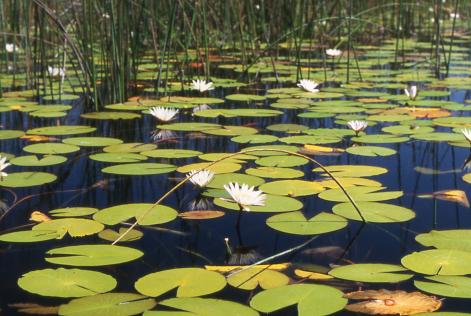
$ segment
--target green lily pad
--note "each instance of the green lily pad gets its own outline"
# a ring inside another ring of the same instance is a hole
[[[24,133],[23,131],[15,130],[0,130],[0,140],[2,140],[13,139],[18,138],[24,135]]]
[[[319,316],[332,314],[343,309],[347,303],[347,299],[343,298],[343,293],[335,288],[326,285],[310,284],[295,284],[271,289],[265,290],[255,295],[250,302],[251,307],[263,313],[271,313],[293,305],[297,304],[298,316]]]
[[[248,154],[258,156],[264,156],[283,155],[283,154],[287,155],[290,153],[295,153],[298,151],[298,147],[294,146],[282,145],[260,145],[258,146],[253,146],[244,148],[243,151],[247,151]]]
[[[337,267],[328,272],[330,275],[336,278],[359,282],[376,283],[398,283],[410,279],[414,275],[409,273],[405,273],[407,270],[398,265],[384,264],[351,264],[349,265]]]
[[[127,228],[122,227],[117,231],[110,229],[106,229],[100,232],[98,235],[99,238],[112,242],[116,241],[119,238],[127,231]],[[120,242],[129,242],[138,240],[142,238],[143,234],[143,233],[137,230],[133,229],[128,232],[127,232],[125,236],[120,239]]]
[[[430,282],[417,280],[414,281],[414,286],[423,291],[433,294],[447,297],[464,298],[471,298],[471,278],[463,276],[449,276],[437,275],[439,276],[434,276],[424,277],[429,280],[434,282]]]
[[[296,199],[289,197],[267,194],[264,206],[250,206],[250,212],[287,212],[299,210],[303,207],[302,203]],[[240,209],[238,204],[233,202],[218,198],[214,200],[215,204],[219,206],[227,209],[239,211]]]
[[[153,149],[155,150],[146,151],[139,153],[142,155],[154,158],[176,159],[179,158],[189,158],[197,156],[202,154],[202,152],[197,151],[193,150],[179,149]]]
[[[168,130],[177,131],[181,131],[194,132],[207,130],[220,128],[221,126],[217,124],[208,123],[192,122],[184,123],[186,122],[182,123],[176,123],[161,125],[157,125],[157,128]]]
[[[396,150],[388,148],[376,146],[353,146],[355,147],[350,147],[345,150],[350,154],[362,156],[373,157],[381,157],[390,156],[396,154]]]
[[[188,165],[183,166],[178,168],[177,171],[181,173],[187,173],[193,170],[199,170],[206,169],[211,171],[216,174],[231,173],[235,172],[241,169],[241,165],[233,162],[225,162],[223,161],[215,163],[210,162],[196,163]]]
[[[388,170],[384,168],[375,166],[361,165],[334,165],[332,166],[328,166],[324,168],[330,172],[336,177],[365,177],[379,175],[383,174],[388,172]],[[312,171],[317,172],[325,172],[320,168],[316,168]],[[322,176],[329,176],[325,173],[322,173]]]
[[[398,198],[403,195],[403,191],[385,191],[377,192],[385,188],[381,187],[370,187],[357,186],[353,187],[349,187],[345,189],[355,202],[373,202],[389,200]],[[319,194],[319,198],[329,201],[340,202],[349,202],[349,200],[340,188],[327,190]]]
[[[229,136],[250,135],[258,133],[257,129],[249,127],[241,126],[221,126],[221,128],[215,129],[206,130],[202,131],[203,133],[212,135],[223,136]]]
[[[396,205],[383,203],[371,202],[365,202],[357,201],[354,196],[354,199],[363,217],[367,222],[384,223],[404,222],[412,219],[415,217],[415,213],[411,210],[407,208]],[[350,219],[360,221],[362,220],[357,211],[350,202],[336,204],[332,209],[334,213]]]
[[[299,136],[292,136],[280,138],[279,141],[290,144],[326,144],[337,143],[341,141],[342,139],[338,137],[334,136],[329,136],[307,135],[301,135]]]
[[[416,241],[425,246],[430,247],[434,247],[440,249],[455,249],[460,250],[467,251],[471,252],[471,230],[467,229],[457,229],[455,230],[444,230],[440,231],[436,230],[433,230],[427,233],[423,233],[416,236]]]
[[[172,172],[176,170],[176,166],[168,164],[152,163],[130,163],[126,164],[121,164],[108,167],[102,169],[102,172],[106,173],[122,175],[151,175],[168,173]]]
[[[57,239],[62,239],[67,233],[72,237],[81,237],[98,233],[104,229],[104,225],[93,220],[77,218],[64,218],[60,219],[55,219],[43,222],[36,225],[31,230],[48,231],[55,231],[58,235]]]
[[[138,153],[155,149],[157,146],[154,144],[132,143],[121,143],[123,144],[119,144],[108,146],[104,148],[103,147],[103,151],[109,153]]]
[[[399,125],[395,125],[393,126],[389,126],[382,128],[382,131],[385,132],[393,134],[404,135],[418,134],[425,133],[433,133],[434,131],[435,130],[431,127],[427,126],[417,126]]]
[[[74,137],[72,138],[67,138],[62,141],[63,143],[68,144],[84,147],[101,147],[119,144],[123,143],[123,141],[119,139],[115,138],[105,137]]]
[[[15,173],[9,173],[7,177],[0,178],[0,186],[17,188],[20,187],[29,187],[41,185],[55,181],[58,178],[54,175],[49,173],[41,172],[19,172]]]
[[[48,251],[45,253],[50,256],[45,258],[46,261],[55,264],[77,266],[103,266],[122,263],[132,261],[140,258],[143,254],[141,251],[133,248],[114,245],[85,244],[87,245],[80,245],[56,248]]]
[[[36,231],[29,230],[25,231],[20,231],[12,232],[0,235],[0,241],[12,243],[28,243],[45,241],[55,239],[60,235],[55,231]]]
[[[66,207],[68,208],[55,209],[48,212],[49,215],[56,217],[77,217],[90,215],[95,213],[99,210],[98,209],[89,207]]]
[[[37,154],[47,154],[51,155],[56,154],[63,154],[72,153],[80,150],[80,147],[73,145],[66,144],[60,143],[37,143],[39,144],[34,144],[23,147],[23,150],[30,153]]]
[[[304,125],[294,124],[273,124],[275,125],[270,125],[265,128],[268,130],[278,132],[295,133],[299,133],[301,132],[309,129],[309,127]]]
[[[18,281],[19,287],[29,292],[43,296],[62,297],[80,297],[94,295],[100,293],[104,293],[112,290],[117,286],[117,281],[112,277],[104,273],[93,271],[77,269],[69,269],[59,268],[57,269],[48,269],[31,271],[23,275]]]
[[[304,174],[302,171],[290,168],[270,167],[258,167],[256,168],[250,168],[246,170],[246,174],[257,176],[264,178],[283,179],[289,179],[302,177]]]
[[[314,195],[323,191],[324,191],[324,187],[320,183],[311,181],[301,180],[280,180],[267,183],[260,186],[260,190],[267,193],[278,195],[283,195],[295,197],[302,196]]]
[[[147,311],[142,315],[147,316],[218,316],[222,315],[229,316],[257,316],[260,314],[249,307],[242,304],[226,300],[205,298],[171,298],[159,302],[159,304],[168,307],[180,310],[178,311]]]
[[[249,144],[257,144],[270,143],[274,142],[278,140],[278,137],[277,137],[273,135],[269,135],[254,134],[250,135],[242,135],[231,138],[231,141],[238,143]]]
[[[63,163],[68,160],[67,159],[67,158],[62,156],[54,155],[48,155],[41,158],[35,155],[30,155],[26,156],[22,156],[16,157],[10,160],[11,165],[30,167],[38,167],[55,165]]]
[[[147,156],[135,153],[119,152],[113,153],[115,152],[111,153],[101,153],[90,155],[89,158],[96,161],[112,163],[135,163],[147,160]]]
[[[152,273],[138,279],[135,284],[135,287],[138,292],[145,295],[153,297],[157,297],[173,289],[177,288],[177,297],[196,297],[218,292],[226,286],[226,281],[225,277],[218,273],[213,271],[209,271],[201,268],[176,268]]]
[[[471,273],[471,266],[469,263],[471,259],[471,252],[451,249],[435,249],[431,250],[428,250],[417,252],[407,255],[400,260],[403,266],[413,271],[424,274],[433,275],[463,275]]]
[[[304,165],[310,162],[305,158],[297,156],[285,155],[281,155],[279,156],[273,156],[263,157],[255,161],[256,164],[261,166],[270,167],[294,167]]]
[[[439,142],[443,141],[448,142],[458,142],[464,139],[464,135],[456,133],[436,132],[432,132],[434,133],[423,133],[419,134],[411,135],[411,137],[418,140],[429,141],[434,141]]]
[[[278,271],[273,270],[264,268],[265,267],[254,266],[227,277],[228,284],[236,288],[244,290],[254,290],[259,286],[263,289],[268,289],[282,286],[287,285],[290,281],[289,277],[282,273]]]
[[[347,226],[348,222],[345,218],[332,214],[323,212],[316,215],[310,219],[307,219],[302,212],[289,212],[272,216],[266,220],[267,225],[275,230],[290,234],[303,235],[312,235],[323,234],[342,229]]]
[[[252,186],[258,186],[266,182],[264,179],[259,177],[245,174],[233,173],[226,173],[222,174],[216,174],[212,180],[206,187],[213,188],[217,188],[222,189],[224,185],[225,185],[231,182],[243,183]]]
[[[59,309],[59,315],[72,316],[85,316],[89,315],[112,316],[128,316],[140,314],[152,308],[157,304],[155,300],[144,296],[132,293],[105,293],[85,297],[72,300],[66,304],[61,305]]]
[[[228,100],[235,101],[244,101],[248,102],[257,101],[262,101],[266,99],[266,96],[255,95],[251,94],[231,94],[224,97]]]
[[[367,135],[363,135],[358,137],[352,137],[351,140],[355,142],[362,143],[384,144],[385,143],[398,143],[405,142],[409,140],[409,137],[403,136],[399,136],[388,134],[371,134]]]
[[[178,213],[175,209],[164,205],[156,205],[148,203],[134,203],[130,204],[124,204],[106,208],[97,212],[93,215],[93,219],[101,223],[108,225],[116,225],[132,218],[136,219],[140,219],[139,224],[142,225],[155,225],[169,222],[175,219]],[[148,213],[141,220],[140,217],[145,213]]]
[[[136,119],[141,117],[141,115],[139,114],[127,112],[115,112],[107,111],[105,112],[93,112],[82,114],[81,117],[86,119],[99,120],[117,120],[121,119],[123,120]]]
[[[31,129],[27,131],[27,134],[34,135],[55,136],[64,135],[68,135],[81,134],[90,133],[96,130],[96,127],[84,126],[69,126],[59,126],[43,127]]]

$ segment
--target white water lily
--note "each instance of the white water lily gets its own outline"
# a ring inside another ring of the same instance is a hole
[[[213,84],[212,82],[207,82],[204,80],[194,80],[193,79],[191,88],[194,90],[198,90],[199,92],[203,92],[207,91],[212,90],[214,89]]]
[[[192,170],[185,176],[190,179],[188,180],[191,182],[195,185],[200,187],[201,188],[205,187],[205,186],[211,182],[214,177],[215,173],[209,170],[205,169],[203,170]]]
[[[151,115],[152,115],[161,121],[166,122],[171,120],[179,113],[178,109],[167,108],[161,107],[154,107],[149,110],[149,111]]]
[[[407,96],[408,96],[411,101],[414,101],[416,98],[418,94],[418,91],[417,86],[413,85],[408,88],[405,88],[404,91]]]
[[[346,123],[358,136],[358,133],[364,130],[368,125],[369,124],[365,121],[359,120],[352,120]]]
[[[320,92],[318,91],[320,90],[316,89],[319,84],[314,81],[309,80],[305,79],[301,79],[297,85],[297,86],[309,92],[314,92],[312,93]]]
[[[337,57],[341,55],[342,53],[342,51],[338,49],[326,49],[326,51],[325,51],[327,55],[333,57]]]
[[[48,66],[48,73],[53,77],[64,77],[65,75],[65,69],[63,68],[54,67]]]
[[[242,184],[241,186],[237,183],[232,183],[224,185],[224,189],[228,192],[232,199],[231,201],[236,203],[245,211],[250,211],[249,206],[265,206],[266,195],[261,191],[255,190],[254,186],[250,187],[246,184]]]
[[[462,129],[461,131],[467,140],[471,143],[471,129]]]
[[[7,157],[3,157],[3,159],[0,155],[0,178],[7,177],[8,175],[7,173],[3,171],[5,169],[12,164],[5,162],[7,161]]]
[[[18,47],[15,44],[11,43],[6,43],[5,45],[5,49],[8,53],[12,53],[16,51],[18,51]]]

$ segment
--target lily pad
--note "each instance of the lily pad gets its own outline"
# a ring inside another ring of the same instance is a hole
[[[350,147],[345,150],[350,154],[362,156],[373,157],[381,157],[390,156],[396,154],[396,150],[388,148],[376,146],[353,146],[355,147]]]
[[[326,169],[336,177],[352,177],[350,178],[359,177],[365,177],[379,175],[383,174],[389,171],[385,168],[375,166],[361,165],[334,165],[332,166],[327,166]],[[317,172],[325,172],[320,168],[316,168],[312,171]],[[322,176],[329,176],[325,173],[323,173]]]
[[[50,256],[45,258],[45,260],[51,263],[63,265],[80,266],[103,266],[122,263],[132,261],[140,258],[143,254],[141,251],[133,248],[114,245],[85,244],[87,245],[80,245],[56,248],[48,251],[45,253]]]
[[[460,250],[467,251],[471,252],[471,230],[463,229],[458,229],[454,230],[433,230],[427,233],[420,234],[415,237],[416,241],[425,246],[430,247],[434,247],[440,249],[455,249]]]
[[[250,206],[250,212],[287,212],[299,210],[303,207],[302,203],[296,199],[289,197],[267,194],[264,206]],[[240,209],[237,203],[236,203],[218,198],[214,200],[215,204],[221,207],[228,209],[239,211]]]
[[[56,217],[77,217],[90,215],[95,213],[99,210],[98,209],[89,207],[66,207],[68,208],[55,209],[48,212],[49,215]]]
[[[78,125],[78,126],[67,125],[65,126],[59,126],[43,127],[31,129],[27,131],[27,134],[34,135],[54,136],[63,135],[68,135],[81,134],[90,133],[96,130],[96,127],[86,126],[82,126]]]
[[[304,165],[310,162],[305,158],[297,156],[285,155],[281,155],[279,156],[273,156],[263,157],[255,161],[256,164],[261,166],[270,167],[294,167]]]
[[[176,159],[179,158],[189,158],[197,156],[202,154],[202,152],[197,151],[193,150],[179,149],[153,149],[155,150],[146,151],[139,153],[142,155],[154,158]]]
[[[377,192],[385,188],[381,187],[372,187],[357,186],[353,187],[344,188],[347,192],[355,202],[373,202],[389,200],[398,198],[403,195],[403,191],[385,191]],[[329,201],[340,202],[348,202],[350,201],[343,191],[339,188],[327,190],[319,194],[319,198]]]
[[[175,309],[182,310],[180,311],[147,311],[142,315],[147,316],[218,316],[222,315],[229,316],[257,316],[260,314],[249,307],[242,304],[226,300],[205,298],[169,298],[158,303],[161,305]]]
[[[67,138],[63,140],[63,143],[68,144],[84,147],[100,147],[114,145],[123,143],[123,141],[119,139],[108,137],[75,137],[71,138]]]
[[[271,289],[265,290],[255,295],[250,302],[251,307],[263,313],[271,313],[292,305],[297,304],[298,316],[319,316],[332,314],[344,308],[348,300],[343,297],[343,293],[335,288],[326,285],[308,284],[295,284]]]
[[[252,186],[258,186],[266,182],[264,179],[259,177],[245,174],[233,173],[226,173],[220,174],[215,175],[211,182],[206,187],[213,188],[217,188],[222,189],[224,185],[225,185],[231,182],[243,183]]]
[[[168,173],[172,172],[176,170],[176,166],[168,164],[152,163],[131,163],[127,164],[121,164],[108,167],[102,169],[102,172],[106,173],[122,175],[152,175]]]
[[[55,165],[63,163],[68,160],[67,159],[67,158],[62,156],[54,155],[48,155],[41,158],[35,155],[30,155],[26,156],[22,156],[16,157],[10,160],[10,161],[12,165],[30,167],[38,167]]]
[[[147,160],[147,156],[135,153],[119,152],[113,153],[115,152],[111,153],[101,153],[90,155],[89,158],[96,161],[112,163],[135,163]]]
[[[124,204],[106,208],[97,212],[93,215],[93,219],[101,223],[108,225],[116,225],[132,218],[136,219],[140,219],[139,224],[142,225],[154,225],[166,223],[174,220],[177,216],[177,211],[170,207],[162,205],[156,205],[148,203],[133,203],[131,204]],[[141,218],[146,212],[145,217]]]
[[[43,222],[36,225],[31,230],[48,231],[55,231],[58,235],[57,239],[62,239],[67,233],[72,237],[81,237],[98,233],[104,229],[104,225],[93,220],[77,218],[64,218],[60,219],[55,219]]]
[[[471,273],[471,265],[469,265],[471,258],[471,253],[465,251],[450,249],[434,249],[432,250],[428,250],[417,252],[407,255],[401,259],[402,265],[411,270],[419,273],[431,275],[463,275]]]
[[[109,153],[138,153],[155,149],[157,146],[154,144],[132,143],[121,143],[123,144],[118,144],[105,147],[102,151]]]
[[[80,147],[73,145],[66,144],[60,143],[41,143],[37,144],[34,144],[23,147],[23,150],[30,153],[37,154],[51,154],[49,155],[58,154],[63,154],[72,153],[80,150]]]
[[[9,173],[7,177],[0,178],[0,186],[17,188],[20,187],[29,187],[41,185],[49,183],[54,181],[58,178],[54,175],[49,173],[41,172],[18,172],[16,173]]]
[[[124,119],[122,120],[136,119],[141,117],[141,115],[139,114],[127,112],[115,112],[107,111],[105,112],[93,112],[82,114],[81,117],[86,119],[101,120],[115,120]]]
[[[280,180],[267,183],[260,186],[260,190],[271,194],[291,196],[293,197],[313,195],[324,191],[324,187],[320,183],[311,181],[301,180]]]
[[[250,168],[246,170],[246,174],[257,176],[264,178],[283,179],[289,179],[302,177],[304,174],[302,171],[290,168],[270,167],[258,167],[256,168]]]
[[[0,235],[0,241],[12,243],[28,243],[45,241],[55,239],[60,235],[55,231],[39,231],[28,230],[24,231],[20,231],[12,232]]]
[[[3,129],[5,130],[0,130],[0,140],[2,140],[13,139],[18,138],[24,135],[24,133],[23,131],[15,130],[7,130]]]
[[[275,215],[267,219],[267,225],[275,230],[291,234],[302,235],[312,235],[323,234],[342,229],[347,226],[348,222],[345,218],[332,214],[324,212],[320,213],[309,219],[306,218],[302,212],[289,212],[287,213]]]
[[[94,295],[100,293],[104,293],[112,290],[117,286],[117,281],[112,277],[106,274],[99,272],[86,270],[57,268],[59,269],[51,269],[37,270],[26,273],[18,280],[18,284],[22,289],[34,294],[38,294],[42,296],[63,297],[80,297]]]
[[[365,202],[357,201],[354,196],[354,199],[363,217],[367,222],[384,223],[404,222],[412,219],[415,217],[415,213],[410,209],[400,206],[391,204],[371,202]],[[334,213],[353,220],[362,221],[361,217],[351,203],[347,202],[335,205],[332,209]]]
[[[200,268],[178,268],[174,269],[166,270],[149,274],[136,281],[135,286],[136,290],[142,294],[153,297],[157,297],[173,289],[177,288],[177,297],[196,297],[218,292],[226,286],[226,279],[220,274],[216,272],[210,271]]]
[[[383,264],[353,264],[349,265],[337,267],[329,271],[329,275],[337,278],[342,279],[360,282],[375,283],[398,283],[409,279],[414,275],[409,273],[403,273],[408,271],[399,265]]]
[[[228,277],[227,278],[228,284],[236,288],[246,290],[254,290],[258,287],[261,287],[263,289],[267,289],[274,288],[286,285],[290,282],[290,278],[284,274],[278,271],[273,270],[258,266],[253,267],[249,268]]]
[[[442,296],[448,297],[463,298],[471,298],[471,278],[463,276],[447,276],[440,275],[436,276],[431,276],[424,278],[433,282],[431,282],[416,280],[414,282],[414,286],[423,291],[437,295]]]

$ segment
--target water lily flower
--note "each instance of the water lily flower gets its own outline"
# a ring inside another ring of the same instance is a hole
[[[172,120],[179,112],[179,110],[177,109],[168,108],[160,107],[154,107],[149,110],[150,114],[157,118],[159,120],[165,122]]]
[[[327,55],[333,57],[337,57],[341,55],[342,53],[342,51],[338,49],[327,49],[326,52]]]
[[[471,129],[462,129],[461,131],[465,137],[468,141],[469,142],[471,143]]]
[[[188,180],[191,182],[195,185],[201,188],[205,187],[205,186],[211,182],[214,177],[215,173],[209,170],[205,169],[203,170],[192,170],[185,176],[190,179]]]
[[[319,84],[314,81],[309,80],[305,79],[301,79],[297,85],[297,86],[309,92],[312,92],[315,93],[320,91],[316,88]]]
[[[204,80],[193,80],[192,83],[192,87],[190,87],[194,90],[198,90],[199,92],[203,92],[207,91],[212,90],[214,89],[213,84],[212,82],[207,82]]]
[[[418,91],[417,86],[413,85],[408,88],[405,88],[404,91],[407,96],[408,96],[411,101],[414,101],[416,98],[418,94]]]
[[[347,121],[347,125],[356,133],[357,137],[359,133],[365,129],[368,125],[369,124],[365,121],[359,120],[352,120],[348,122]]]
[[[249,206],[265,206],[266,195],[261,191],[254,189],[254,186],[250,187],[246,184],[242,184],[241,186],[237,183],[232,183],[224,185],[224,189],[228,192],[232,199],[231,201],[236,203],[240,206],[242,210],[246,211],[250,211]]]
[[[5,49],[8,53],[12,53],[16,51],[18,51],[18,47],[15,44],[11,43],[6,43],[5,45]]]
[[[65,75],[65,69],[63,68],[54,67],[48,66],[48,73],[53,77],[64,77]]]
[[[7,177],[8,175],[7,173],[3,171],[6,168],[12,164],[6,162],[7,158],[8,157],[3,157],[3,159],[0,155],[0,178]]]

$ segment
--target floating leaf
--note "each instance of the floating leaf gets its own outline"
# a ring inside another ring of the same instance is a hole
[[[285,195],[294,197],[303,196],[313,195],[324,191],[324,187],[320,183],[311,181],[301,180],[280,180],[263,184],[259,189],[267,193],[279,195]]]
[[[108,167],[102,169],[102,172],[106,173],[122,175],[151,175],[169,173],[176,170],[176,166],[170,164],[150,163],[129,163],[127,164],[121,164]]]
[[[176,159],[179,158],[189,158],[197,156],[202,154],[202,152],[192,150],[180,149],[153,149],[155,150],[146,151],[139,153],[142,155],[154,158]]]
[[[211,163],[206,162],[202,163],[196,163],[183,166],[177,168],[177,171],[181,173],[188,173],[193,170],[201,170],[206,169],[211,171],[216,174],[231,173],[235,172],[241,169],[241,165],[233,162],[227,162],[221,161],[223,162]]]
[[[426,312],[432,312],[439,309],[441,306],[442,302],[434,297],[428,296],[419,292],[413,292],[409,293],[404,291],[390,291],[382,289],[383,290],[373,290],[352,292],[345,295],[347,299],[366,300],[362,302],[348,305],[346,309],[352,312],[356,312],[374,315],[408,315]]]
[[[455,230],[444,230],[440,231],[436,230],[433,230],[428,233],[424,233],[416,236],[416,241],[425,246],[429,247],[433,247],[441,249],[454,249],[466,251],[471,252],[471,230],[461,229]]]
[[[104,229],[104,225],[93,220],[76,218],[65,218],[59,219],[49,220],[36,225],[31,230],[48,231],[55,231],[58,235],[57,239],[61,239],[68,233],[72,237],[81,237],[98,233]]]
[[[337,278],[342,279],[361,282],[376,283],[395,283],[404,281],[409,279],[414,275],[409,273],[401,273],[406,271],[408,271],[399,265],[383,264],[353,264],[349,265],[337,267],[328,272],[330,275]]]
[[[18,138],[24,135],[24,133],[23,131],[15,130],[8,130],[2,129],[4,130],[0,130],[0,140],[2,140],[13,139]]]
[[[305,158],[297,156],[283,155],[277,156],[273,156],[263,157],[256,160],[255,161],[256,164],[261,166],[270,167],[294,167],[304,165],[310,162]]]
[[[113,290],[117,284],[116,280],[112,277],[106,274],[99,272],[86,270],[57,268],[59,269],[48,269],[31,271],[23,275],[18,281],[19,287],[31,293],[38,294],[43,296],[62,297],[80,297],[94,295],[100,293],[104,293]]]
[[[430,282],[415,280],[414,282],[414,286],[423,291],[437,295],[448,297],[465,298],[471,298],[471,278],[462,276],[431,276],[429,277],[425,277],[426,279],[435,282]]]
[[[433,197],[437,199],[446,201],[455,202],[462,205],[463,206],[469,208],[470,206],[467,196],[465,192],[461,190],[440,190],[442,191],[437,191],[433,193]]]
[[[58,233],[55,231],[37,231],[28,230],[26,231],[22,231],[12,232],[0,235],[0,241],[14,243],[23,243],[38,242],[50,240],[55,239],[59,237]]]
[[[327,274],[317,272],[301,270],[302,269],[295,269],[294,271],[295,275],[301,278],[306,279],[319,281],[326,280],[330,280],[335,278]]]
[[[387,134],[368,134],[370,135],[365,135],[357,137],[352,137],[351,140],[355,142],[362,143],[382,144],[389,143],[398,143],[405,142],[409,140],[409,138],[405,136],[398,136]]]
[[[216,174],[212,180],[206,187],[213,188],[218,188],[222,189],[224,185],[225,185],[231,182],[243,183],[252,186],[258,186],[266,182],[264,179],[256,176],[244,174],[234,173],[226,173],[222,174]]]
[[[298,170],[289,168],[273,167],[259,167],[255,168],[250,168],[246,170],[246,174],[257,176],[264,178],[285,179],[289,179],[302,177],[304,174],[303,172]]]
[[[58,178],[54,175],[49,173],[41,172],[19,172],[17,173],[9,173],[7,177],[0,178],[0,186],[11,187],[17,188],[18,187],[28,187],[41,185],[55,181]]]
[[[55,217],[77,217],[89,215],[93,214],[98,211],[98,209],[89,207],[69,207],[65,208],[57,209],[47,212],[49,214]]]
[[[154,144],[132,143],[121,143],[123,144],[119,144],[108,146],[104,148],[103,147],[103,151],[109,153],[138,153],[155,149],[157,146]]]
[[[59,315],[74,316],[98,315],[103,316],[129,316],[143,313],[143,312],[152,308],[157,304],[155,300],[147,297],[132,293],[104,293],[71,300],[69,303],[61,305],[59,311]]]
[[[217,299],[199,298],[172,298],[160,301],[158,305],[162,305],[183,311],[170,311],[172,312],[164,311],[148,311],[144,313],[144,316],[185,316],[183,315],[192,316],[222,316],[220,315],[229,316],[258,316],[258,313],[249,307],[235,302]]]
[[[313,284],[295,284],[271,289],[265,290],[255,295],[250,302],[251,307],[261,312],[266,313],[274,312],[289,306],[297,304],[298,316],[305,316],[328,315],[343,309],[348,301],[343,296],[342,292],[330,286]]]
[[[471,258],[471,252],[461,251],[463,250],[447,249],[435,249],[431,250],[428,250],[417,252],[407,255],[401,259],[402,265],[411,270],[419,273],[431,275],[463,275],[471,273],[471,265],[469,265]]]
[[[101,223],[108,225],[116,225],[131,218],[140,219],[139,224],[142,225],[155,225],[169,222],[175,219],[178,213],[175,209],[164,205],[156,205],[148,203],[133,203],[131,204],[124,204],[106,208],[99,211],[93,215],[93,219]],[[142,219],[140,217],[146,214]]]
[[[182,123],[175,123],[162,125],[158,125],[157,128],[168,130],[177,131],[185,131],[192,132],[201,131],[220,128],[220,125],[216,124],[209,123],[191,122],[184,122]]]
[[[128,228],[120,228],[119,231],[115,231],[111,229],[106,229],[102,231],[97,235],[102,239],[113,242],[117,240],[119,238],[126,232],[127,232],[125,236],[119,240],[121,241],[119,242],[127,242],[139,240],[143,235],[143,233],[137,230],[133,229],[128,232],[127,233]]]
[[[250,135],[242,135],[231,138],[231,141],[238,143],[248,144],[252,144],[269,143],[274,142],[278,140],[278,137],[277,137],[273,135],[269,135],[254,134]]]
[[[43,127],[31,129],[27,131],[27,134],[36,135],[54,136],[63,135],[68,135],[81,134],[90,133],[96,130],[96,127],[86,126],[53,126],[49,127]]]
[[[415,213],[411,210],[407,208],[391,204],[371,202],[364,202],[358,201],[356,203],[363,217],[367,222],[384,223],[404,222],[412,219],[415,217]],[[360,221],[362,220],[356,209],[350,202],[336,204],[332,210],[334,213],[349,219]],[[358,200],[354,197],[353,197],[354,201]]]
[[[226,280],[222,275],[216,272],[210,271],[200,268],[177,268],[175,269],[165,270],[149,274],[136,281],[135,286],[136,290],[142,294],[153,297],[159,296],[178,287],[176,297],[194,297],[201,296],[217,292],[226,286]]]
[[[132,261],[139,258],[144,254],[140,251],[132,248],[114,245],[100,245],[89,244],[85,245],[81,245],[56,248],[45,252],[50,256],[45,258],[46,261],[56,264],[78,266],[101,266],[122,263]]]
[[[363,165],[335,165],[331,166],[324,167],[331,173],[336,177],[365,177],[378,175],[383,174],[388,172],[388,170],[384,168],[380,167]],[[316,168],[312,171],[317,172],[325,172],[320,168]],[[329,176],[325,173],[323,173],[322,176]]]
[[[250,212],[286,212],[298,210],[302,208],[303,204],[299,201],[293,198],[282,196],[267,194],[264,206],[250,206]],[[229,209],[239,211],[240,209],[239,204],[218,198],[214,200],[216,205]]]
[[[307,219],[302,212],[290,212],[272,216],[267,219],[267,225],[275,230],[291,234],[302,235],[311,235],[322,234],[342,229],[347,226],[348,222],[345,218],[332,214],[323,212],[316,215],[310,219]]]
[[[41,158],[35,155],[30,155],[26,156],[22,156],[16,157],[10,160],[11,164],[13,165],[29,167],[38,167],[55,165],[63,163],[68,160],[67,159],[67,158],[62,156],[54,155],[48,155]]]
[[[136,119],[141,117],[141,115],[139,114],[127,112],[117,112],[107,111],[105,112],[91,112],[83,114],[81,114],[81,117],[86,119],[101,120],[117,120],[121,119],[125,120],[132,119]]]
[[[374,187],[357,186],[345,188],[345,190],[355,202],[372,202],[389,200],[398,198],[403,195],[403,191],[385,191],[377,192],[385,188],[381,187]],[[349,202],[348,198],[341,188],[337,188],[324,191],[319,194],[320,198],[328,201],[341,202]]]
[[[114,145],[123,143],[123,141],[119,139],[108,137],[73,137],[71,138],[67,138],[63,140],[63,143],[68,144],[75,145],[83,147],[100,147]]]
[[[347,152],[354,155],[373,157],[381,157],[390,156],[396,154],[396,150],[395,150],[388,148],[376,146],[353,146],[355,147],[350,147],[346,149]]]
[[[124,153],[117,152],[119,153],[101,153],[90,155],[89,158],[96,161],[114,163],[135,163],[147,160],[147,156],[135,153],[130,153],[122,152]]]
[[[286,275],[280,272],[274,270],[263,268],[259,266],[254,266],[232,275],[227,278],[228,284],[236,288],[246,290],[254,290],[259,286],[263,289],[268,289],[283,286],[288,284],[290,280]]]
[[[30,145],[23,147],[23,150],[30,153],[39,154],[63,154],[75,152],[80,150],[80,147],[73,145],[66,144],[60,143],[41,143],[37,144]]]

